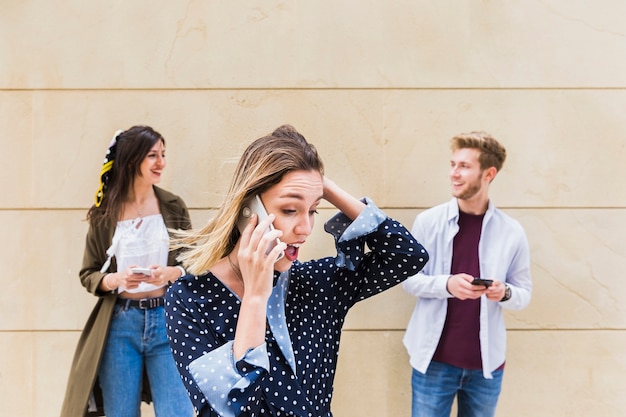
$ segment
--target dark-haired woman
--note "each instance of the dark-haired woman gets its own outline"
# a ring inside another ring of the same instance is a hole
[[[65,417],[80,417],[88,415],[104,415],[114,417],[139,417],[141,401],[153,401],[156,417],[193,416],[193,410],[177,371],[167,342],[164,318],[164,297],[167,286],[186,273],[176,260],[177,253],[169,249],[169,229],[189,229],[191,225],[187,207],[181,198],[156,186],[160,181],[165,165],[165,139],[149,126],[136,126],[116,134],[110,145],[100,174],[101,184],[96,194],[95,203],[86,214],[89,225],[80,276],[81,284],[99,299],[82,333],[73,362],[61,415]]]

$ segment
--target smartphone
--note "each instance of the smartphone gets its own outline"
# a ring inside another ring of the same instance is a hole
[[[149,276],[152,274],[152,270],[150,268],[146,268],[135,267],[131,268],[131,271],[136,274],[143,274]]]
[[[473,285],[482,285],[486,287],[487,288],[492,285],[493,281],[494,280],[478,278],[474,278],[474,280],[470,283]]]
[[[250,221],[249,220],[253,213],[258,215],[258,223],[268,217],[268,213],[263,205],[259,195],[248,198],[243,204],[238,219],[237,226],[241,234]],[[267,254],[280,242],[278,238],[267,247],[266,254]],[[265,234],[275,229],[271,223],[265,232]],[[276,261],[280,260],[284,256],[284,252],[281,251]]]

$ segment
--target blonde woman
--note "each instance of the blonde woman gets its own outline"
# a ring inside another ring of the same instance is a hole
[[[181,259],[189,274],[172,285],[166,296],[166,320],[171,349],[198,416],[332,416],[330,408],[341,330],[346,314],[355,303],[392,287],[420,271],[429,258],[426,251],[399,222],[389,218],[368,199],[358,200],[323,175],[323,166],[315,148],[291,126],[286,125],[253,142],[243,153],[225,200],[214,219],[202,230],[186,235],[178,245],[188,248]],[[299,250],[311,234],[318,206],[323,198],[341,211],[324,226],[335,238],[338,255],[312,261],[298,261]],[[239,230],[240,216],[257,196],[267,212],[267,217],[252,214]]]

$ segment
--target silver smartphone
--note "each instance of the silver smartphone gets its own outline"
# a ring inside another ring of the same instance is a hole
[[[135,273],[136,274],[142,274],[148,276],[149,276],[152,274],[152,270],[150,268],[146,268],[135,267],[131,268],[131,272]]]
[[[259,194],[249,198],[243,203],[238,219],[237,226],[241,234],[248,224],[253,213],[257,214],[258,218],[258,222],[260,222],[269,216],[261,200]],[[280,242],[278,238],[267,247],[266,254],[267,254]],[[276,261],[280,260],[284,256],[284,252],[281,251]],[[275,229],[271,223],[265,233]]]

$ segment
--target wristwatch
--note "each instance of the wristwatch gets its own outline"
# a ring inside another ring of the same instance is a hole
[[[511,289],[507,284],[503,284],[505,285],[505,293],[503,297],[500,301],[501,302],[503,302],[509,300],[511,297]]]

